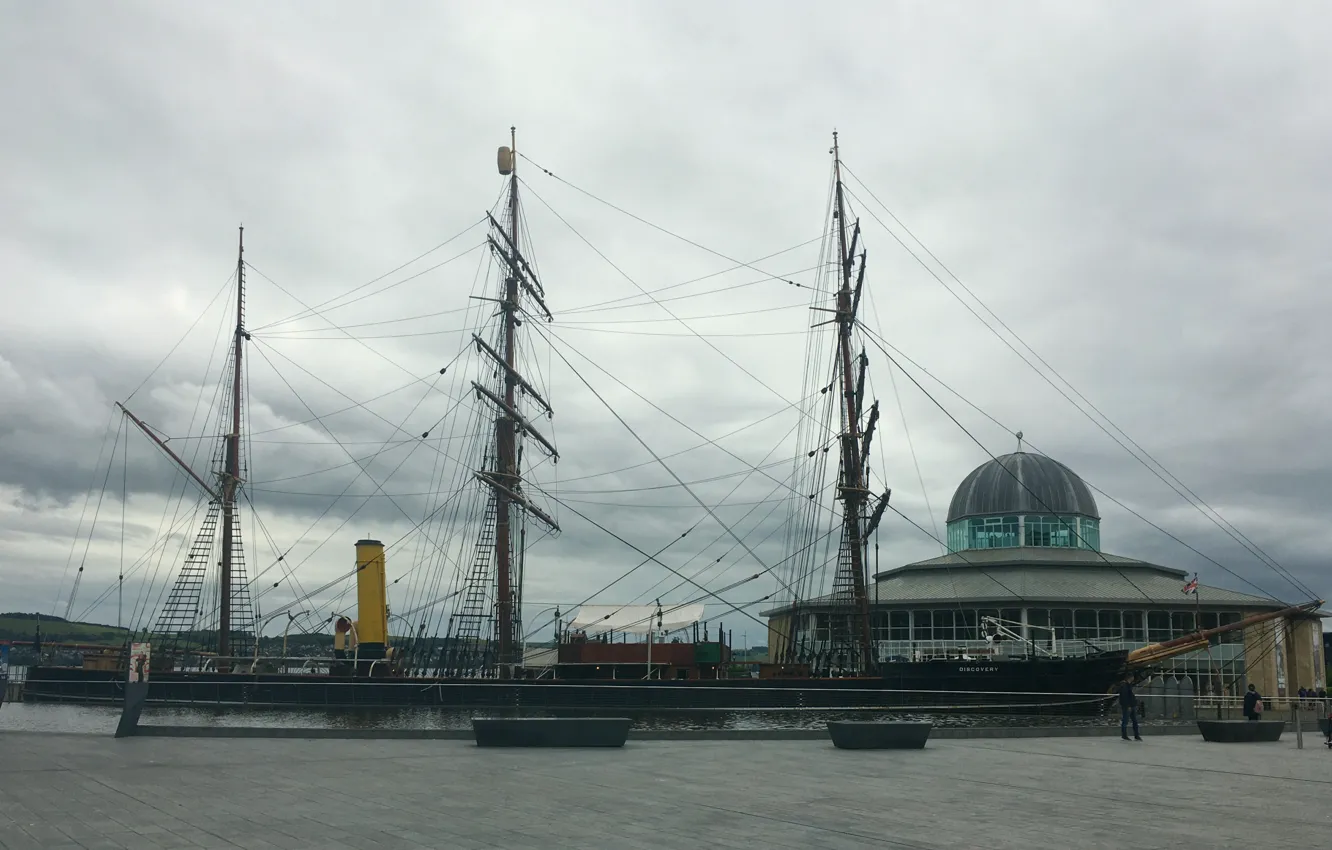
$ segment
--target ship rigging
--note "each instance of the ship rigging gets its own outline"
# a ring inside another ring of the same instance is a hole
[[[284,683],[309,683],[282,667],[270,680],[260,676],[258,642],[264,623],[286,613],[289,625],[303,606],[327,610],[342,653],[327,673],[374,688],[377,678],[440,684],[427,699],[562,707],[572,692],[545,687],[526,659],[525,644],[541,625],[524,621],[528,553],[536,542],[561,534],[561,514],[605,534],[643,559],[579,604],[559,604],[580,628],[562,631],[556,614],[557,661],[544,666],[551,680],[589,682],[579,699],[621,706],[626,698],[661,707],[880,705],[888,691],[915,705],[937,689],[961,693],[954,669],[934,661],[904,662],[882,658],[871,620],[870,548],[888,512],[941,541],[892,503],[883,462],[880,403],[873,396],[867,344],[878,348],[898,369],[881,334],[865,322],[867,259],[860,219],[851,216],[839,138],[833,133],[831,207],[815,282],[806,285],[737,260],[732,269],[753,269],[772,281],[808,289],[813,313],[804,389],[795,402],[759,381],[797,415],[797,422],[759,462],[687,426],[706,445],[740,462],[740,482],[721,499],[704,499],[695,488],[708,479],[687,480],[574,365],[577,356],[640,398],[644,397],[567,341],[556,326],[524,225],[515,130],[497,154],[505,189],[495,209],[440,248],[481,225],[495,285],[470,296],[479,319],[460,352],[431,381],[413,375],[424,400],[439,393],[450,400],[436,424],[414,435],[405,424],[371,411],[409,451],[385,477],[370,474],[370,461],[357,457],[307,403],[300,401],[358,471],[381,494],[412,524],[408,532],[388,546],[361,539],[354,569],[306,593],[294,577],[289,544],[258,574],[247,577],[238,515],[247,484],[244,347],[254,339],[245,326],[246,262],[242,240],[236,266],[235,322],[220,408],[220,443],[209,473],[198,473],[158,431],[122,404],[121,410],[207,499],[207,512],[154,623],[137,634],[167,650],[153,659],[169,667],[172,653],[210,656],[219,677],[207,681],[221,694],[243,693],[228,675],[243,675],[277,693]],[[598,520],[537,474],[560,461],[549,382],[532,353],[540,341],[629,435],[702,511],[697,520],[659,547],[642,545]],[[997,674],[972,695],[980,706],[999,694],[1010,704],[1091,703],[1115,679],[1204,644],[1221,629],[1155,644],[1146,651],[1054,659],[1037,650],[994,666]],[[732,645],[719,616],[704,617],[700,605],[711,604],[767,630],[752,609],[780,598],[789,608],[759,694],[728,678]],[[598,639],[587,605],[650,563],[678,580],[665,594],[684,597],[645,607],[626,602],[603,614],[621,634],[646,635],[642,650],[614,650],[614,630]],[[742,484],[758,478],[775,484],[760,502],[786,507],[782,558],[760,555],[759,523],[746,530],[720,513]],[[383,488],[420,448],[435,455],[427,503],[414,515]],[[705,522],[720,527],[714,540],[734,543],[710,564],[688,573],[665,554]],[[829,574],[833,600],[851,616],[833,619],[826,647],[815,647],[798,625]],[[665,669],[691,685],[670,695],[626,690],[636,679],[659,678]],[[341,601],[353,586],[380,624],[362,635]],[[752,378],[747,371],[616,266],[646,298]],[[410,539],[417,553],[391,583],[385,578],[385,549],[406,556]],[[687,664],[684,650],[652,648],[666,621],[678,622],[676,640],[689,646]],[[777,477],[768,458],[788,449],[793,431],[797,444],[790,476]],[[283,585],[291,599],[260,617],[258,599]],[[1265,618],[1307,614],[1317,602],[1285,606]],[[317,316],[343,335],[356,336],[304,303],[300,317]],[[366,698],[391,703],[416,700],[389,689]],[[737,602],[733,593],[742,587],[772,589],[755,599]],[[513,690],[484,690],[472,680],[512,681]],[[627,670],[630,681],[598,682],[603,665],[612,678]],[[406,578],[397,596],[406,602],[390,610],[387,595]],[[264,586],[257,581],[274,567],[285,577]],[[217,565],[215,602],[206,598],[213,565]],[[390,642],[388,623],[396,618],[406,627]],[[463,358],[476,367],[463,379],[455,365]],[[452,390],[436,384],[451,369]],[[827,457],[838,459],[831,478]]]

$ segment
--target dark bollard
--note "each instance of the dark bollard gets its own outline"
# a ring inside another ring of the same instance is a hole
[[[1286,725],[1286,721],[1276,720],[1271,721],[1227,720],[1198,720],[1197,724],[1205,741],[1219,743],[1274,742],[1279,741]]]
[[[626,742],[631,722],[629,718],[473,718],[472,722],[476,744],[483,747],[623,747]]]
[[[835,747],[842,749],[924,749],[934,724],[927,722],[879,722],[829,721],[827,725],[829,734]]]
[[[125,692],[125,697],[121,716],[114,737],[119,738],[133,736],[138,733],[138,722],[147,697],[149,684],[145,681],[126,683]]]

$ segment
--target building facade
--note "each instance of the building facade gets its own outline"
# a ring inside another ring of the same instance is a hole
[[[1240,621],[1247,616],[1286,607],[1286,603],[1232,590],[1191,583],[1186,571],[1103,552],[1099,510],[1090,488],[1069,467],[1043,455],[1019,452],[984,463],[965,477],[952,498],[947,519],[947,554],[876,574],[870,591],[872,640],[880,662],[1035,653],[1068,656],[1113,649],[1132,649]],[[1198,693],[1235,693],[1251,680],[1265,693],[1276,695],[1285,688],[1287,645],[1292,649],[1294,688],[1326,686],[1320,619],[1311,616],[1288,631],[1271,625],[1218,635],[1208,648],[1167,661],[1167,673],[1192,679]],[[844,646],[852,624],[849,602],[828,596],[767,612],[771,658],[779,660],[788,649],[816,664],[835,668],[834,647]]]

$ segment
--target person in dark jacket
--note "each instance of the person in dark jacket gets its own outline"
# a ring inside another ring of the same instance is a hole
[[[1260,695],[1253,684],[1249,684],[1243,702],[1243,710],[1245,715],[1248,720],[1255,721],[1259,720],[1261,715],[1258,709],[1258,704],[1262,699]]]
[[[1133,740],[1141,741],[1137,714],[1138,702],[1131,680],[1127,678],[1120,683],[1118,690],[1118,699],[1121,710],[1121,737],[1125,740],[1129,740],[1127,729],[1131,719],[1133,730]]]

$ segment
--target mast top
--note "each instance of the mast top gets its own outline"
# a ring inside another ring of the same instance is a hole
[[[511,146],[501,146],[498,150],[497,161],[499,174],[503,176],[516,176],[516,128],[511,126]]]

